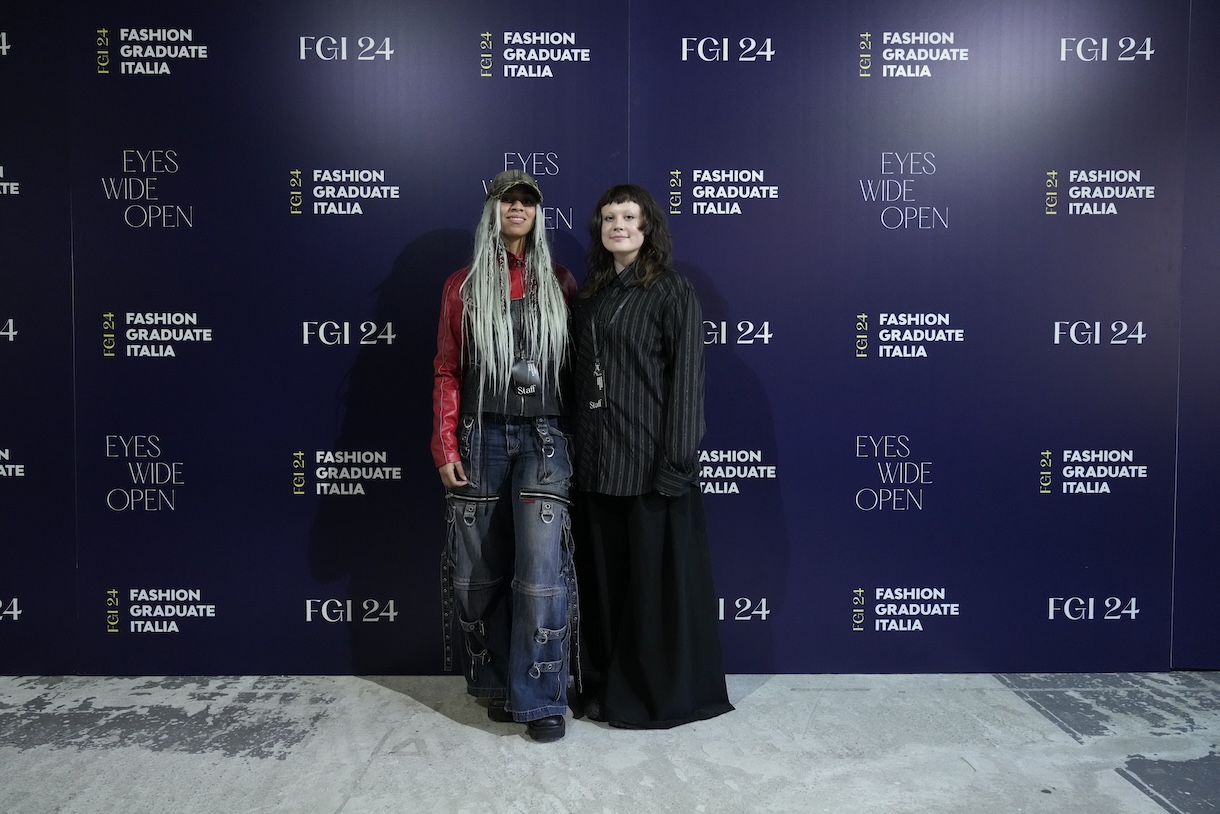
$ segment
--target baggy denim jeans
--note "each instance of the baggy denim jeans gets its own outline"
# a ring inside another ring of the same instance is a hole
[[[447,493],[447,541],[442,561],[445,596],[446,670],[452,667],[451,637],[454,620],[460,626],[468,693],[477,697],[504,699],[515,720],[523,722],[566,712],[571,642],[578,627],[577,600],[569,506],[569,486],[572,473],[567,440],[552,417],[520,418],[488,415],[462,415],[458,433],[459,449],[468,483]]]

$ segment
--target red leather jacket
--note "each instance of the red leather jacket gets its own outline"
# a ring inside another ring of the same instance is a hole
[[[446,464],[460,461],[456,437],[464,368],[462,316],[464,308],[461,292],[461,286],[469,272],[468,266],[452,274],[444,284],[437,339],[437,352],[434,362],[433,411],[434,416],[431,446],[434,463],[438,468]],[[525,259],[509,254],[510,292],[513,299],[524,297],[523,271]],[[553,267],[566,301],[570,303],[575,296],[577,288],[575,280],[568,268],[556,263]]]

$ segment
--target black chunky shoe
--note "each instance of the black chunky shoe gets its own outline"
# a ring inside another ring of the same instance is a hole
[[[512,723],[514,720],[512,713],[506,710],[505,705],[505,700],[492,698],[487,709],[487,716],[491,721],[499,723]]]
[[[527,723],[527,730],[530,737],[539,742],[550,742],[563,738],[566,731],[565,718],[561,715],[552,715],[540,719],[532,720]]]

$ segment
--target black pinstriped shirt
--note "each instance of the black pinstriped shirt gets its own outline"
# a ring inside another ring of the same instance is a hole
[[[669,495],[683,495],[698,479],[697,453],[704,431],[704,370],[702,312],[696,293],[687,279],[670,269],[650,289],[639,285],[634,268],[629,268],[591,298],[576,300],[574,312],[576,415],[576,489],[626,497],[656,491]],[[599,390],[594,383],[595,361],[599,359],[605,389]]]

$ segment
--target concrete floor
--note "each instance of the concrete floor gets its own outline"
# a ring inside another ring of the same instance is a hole
[[[935,814],[1010,812],[1182,813],[1220,812],[1220,672],[1162,674],[1046,675],[852,675],[730,676],[729,690],[737,712],[669,731],[627,731],[569,719],[567,738],[549,745],[531,742],[520,725],[491,723],[457,677],[0,677],[0,812],[7,814],[99,814],[463,812],[642,814],[649,812],[796,812]]]

